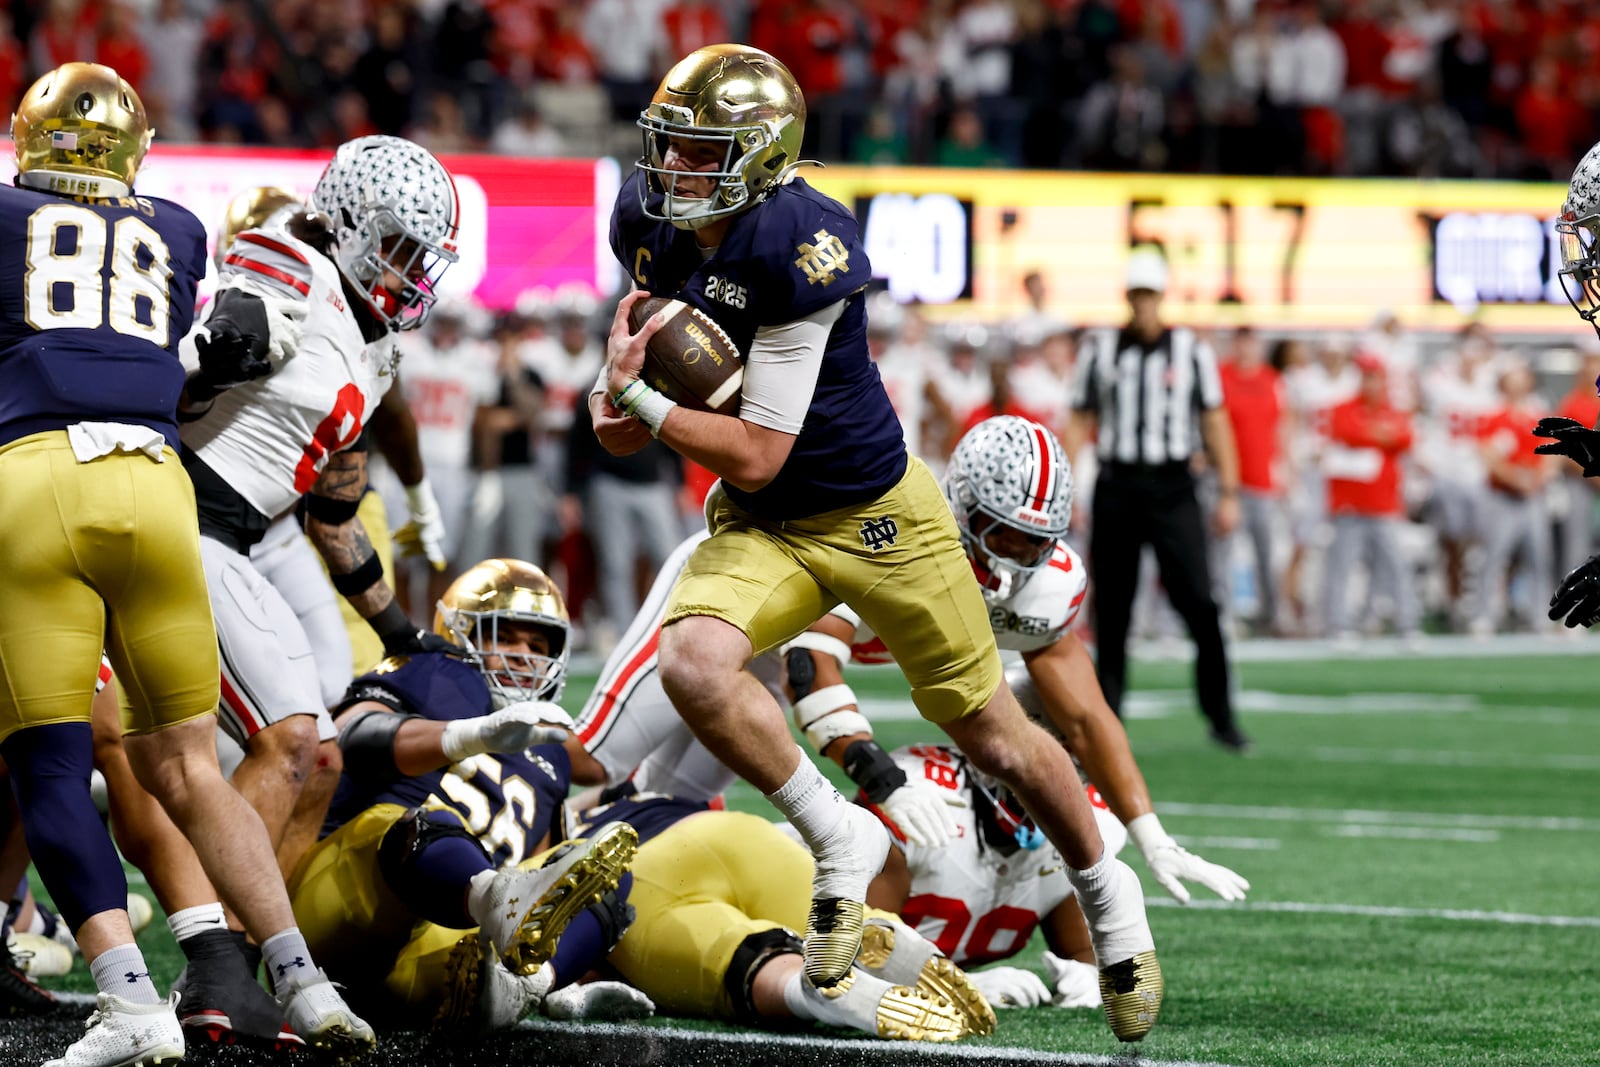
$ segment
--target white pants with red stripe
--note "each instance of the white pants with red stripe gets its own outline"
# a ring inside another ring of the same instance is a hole
[[[291,513],[275,521],[249,555],[250,563],[283,597],[299,620],[314,654],[324,707],[331,707],[341,699],[354,677],[350,640],[338,602],[339,597],[312,546]]]
[[[219,724],[240,744],[247,747],[250,738],[268,726],[296,714],[316,716],[321,739],[329,740],[338,734],[323,702],[317,664],[304,627],[282,594],[255,569],[249,558],[223,543],[202,534],[200,541],[202,559],[219,641],[222,697]]]
[[[692,800],[708,800],[719,796],[737,777],[700,745],[665,694],[659,678],[657,653],[661,624],[673,586],[693,550],[709,535],[702,530],[681,543],[664,562],[643,604],[605,664],[594,690],[577,720],[578,739],[606,769],[608,786],[632,778],[639,791],[664,793]]]

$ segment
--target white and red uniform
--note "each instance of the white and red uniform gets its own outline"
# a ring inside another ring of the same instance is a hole
[[[928,412],[926,398],[932,354],[922,346],[896,343],[889,346],[876,364],[882,382],[900,422],[908,451],[914,455],[921,455],[923,446],[921,436]]]
[[[931,941],[954,962],[966,969],[1015,955],[1024,949],[1040,921],[1073,894],[1061,856],[1048,842],[1040,848],[999,855],[983,837],[974,805],[974,791],[966,760],[956,748],[943,745],[916,745],[895,750],[891,756],[912,780],[923,780],[946,791],[947,813],[956,828],[950,843],[941,849],[924,848],[901,841],[911,876],[910,896],[901,911],[902,919]],[[1126,844],[1128,833],[1092,784],[1085,788],[1108,855],[1117,855]]]
[[[221,288],[236,287],[257,295],[279,312],[273,316],[275,367],[269,376],[223,391],[202,416],[179,427],[200,509],[202,555],[219,641],[222,669],[222,726],[242,745],[266,726],[297,713],[315,715],[324,740],[337,735],[323,704],[322,686],[308,635],[287,600],[252,563],[247,553],[263,538],[267,521],[287,513],[316,481],[331,454],[353,445],[393,378],[395,339],[387,329],[369,343],[348,302],[336,264],[283,230],[252,230],[238,236],[223,267]],[[192,334],[182,345],[186,366],[197,366]]]
[[[1471,540],[1482,536],[1487,473],[1480,449],[1480,436],[1487,419],[1497,410],[1500,400],[1492,369],[1486,361],[1465,377],[1458,362],[1454,362],[1424,380],[1424,397],[1430,421],[1420,445],[1421,459],[1431,474],[1432,488],[1433,523],[1442,534],[1456,540]]]

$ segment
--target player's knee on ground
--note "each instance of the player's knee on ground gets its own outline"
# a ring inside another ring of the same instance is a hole
[[[754,1023],[767,1018],[758,1009],[754,995],[756,976],[773,958],[786,954],[803,954],[803,942],[792,932],[781,927],[758,932],[747,937],[735,950],[724,976],[724,986],[735,1017],[742,1021]]]
[[[472,876],[493,866],[488,855],[453,812],[417,809],[412,809],[386,831],[378,851],[378,871],[389,888],[417,917],[453,929],[468,929],[477,925],[467,911],[467,886]]]
[[[290,716],[265,728],[251,737],[246,759],[260,760],[280,768],[287,779],[303,787],[311,777],[319,759],[320,740],[316,716],[308,714],[300,714]]]

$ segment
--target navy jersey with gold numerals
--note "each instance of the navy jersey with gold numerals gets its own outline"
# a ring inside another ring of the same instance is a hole
[[[674,297],[707,312],[746,354],[758,328],[793,322],[844,299],[848,303],[829,336],[811,404],[787,462],[770,484],[751,494],[725,485],[732,501],[755,515],[776,520],[800,518],[875,499],[901,480],[908,460],[900,423],[867,350],[864,291],[872,271],[860,241],[857,222],[843,205],[794,178],[735,219],[716,251],[703,257],[692,233],[644,216],[640,198],[644,176],[636,172],[619,191],[611,225],[612,250],[638,286],[658,296]]]
[[[547,831],[561,830],[557,815],[571,783],[570,758],[560,745],[540,745],[521,753],[475,755],[444,769],[375,786],[359,784],[346,775],[341,780],[323,829],[324,836],[372,805],[393,804],[408,808],[423,806],[454,809],[499,866],[513,864],[535,854]],[[460,659],[437,652],[385,660],[378,668],[356,679],[341,703],[345,707],[364,701],[377,701],[399,712],[441,721],[479,717],[495,710],[480,670]]]
[[[658,836],[685,818],[712,809],[710,802],[689,800],[659,793],[638,793],[625,796],[615,801],[579,812],[573,819],[567,836],[574,839],[589,836],[605,825],[615,822],[625,822],[636,830],[640,846]]]
[[[196,287],[206,272],[206,232],[199,220],[180,205],[156,198],[74,199],[17,187],[0,187],[0,382],[0,444],[81,421],[111,421],[137,424],[160,430],[177,450],[176,408],[185,375],[177,354],[177,342],[188,332],[195,312]]]

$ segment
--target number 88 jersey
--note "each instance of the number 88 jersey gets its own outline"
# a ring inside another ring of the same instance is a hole
[[[192,323],[197,285],[206,271],[205,229],[187,209],[158,198],[76,199],[15,187],[0,187],[0,381],[0,444],[81,421],[118,421],[159,429],[174,449],[178,447],[176,409],[184,378],[176,347]]]

